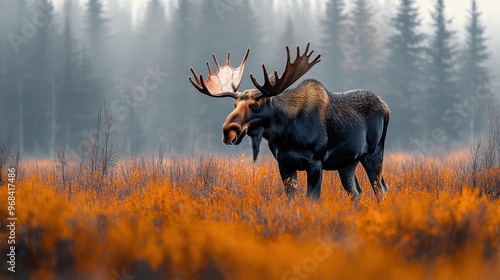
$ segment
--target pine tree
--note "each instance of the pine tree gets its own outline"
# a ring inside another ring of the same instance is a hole
[[[324,75],[324,82],[327,89],[331,86],[337,91],[342,91],[346,90],[344,83],[345,76],[344,67],[345,58],[341,46],[341,41],[347,18],[344,11],[344,0],[329,0],[327,3],[325,18],[321,22],[323,26],[323,33],[325,34],[322,40],[321,47],[324,51],[324,54],[322,58],[323,62],[320,66]]]
[[[348,73],[347,78],[348,88],[368,88],[372,90],[376,90],[375,86],[375,82],[378,78],[379,69],[378,68],[381,57],[380,48],[381,42],[378,40],[380,32],[379,28],[374,21],[375,10],[369,5],[367,0],[355,0],[354,5],[349,18],[349,24],[346,41],[341,44],[346,61]]]
[[[278,72],[284,69],[285,61],[286,63],[285,46],[287,45],[290,47],[291,53],[295,52],[295,47],[299,46],[303,49],[305,42],[300,41],[296,33],[294,22],[290,16],[288,16],[285,25],[284,30],[280,32],[276,38],[274,44],[272,57],[268,58],[265,62],[267,69],[271,71],[270,69],[277,70]]]
[[[457,93],[457,89],[455,86],[455,71],[454,66],[456,59],[456,51],[453,46],[454,32],[449,29],[449,25],[451,24],[451,20],[447,20],[445,16],[445,6],[443,0],[436,0],[435,6],[435,10],[432,16],[434,32],[431,36],[430,45],[428,50],[430,59],[427,71],[428,83],[428,88],[426,94],[426,105],[427,124],[429,129],[428,136],[433,129],[439,128],[443,130],[448,140],[458,139],[457,129],[449,118],[448,113],[453,104],[458,102],[460,97]]]
[[[2,94],[0,94],[0,119],[7,120],[12,119],[13,112],[10,112],[9,108],[15,107],[13,102],[15,99],[15,92],[13,84],[9,81],[12,76],[12,61],[9,57],[8,53],[10,42],[7,40],[0,40],[0,88],[2,88]],[[12,9],[11,3],[4,1],[0,1],[0,38],[7,38],[9,21],[7,15],[7,9]],[[7,122],[0,122],[0,131],[8,131]]]
[[[159,125],[158,131],[161,136],[162,144],[170,149],[178,151],[188,151],[194,141],[194,126],[200,118],[197,110],[194,110],[196,101],[207,100],[197,95],[197,91],[192,86],[187,79],[187,76],[192,74],[189,71],[189,67],[199,65],[203,60],[196,55],[200,48],[198,44],[193,44],[193,34],[199,33],[200,18],[195,7],[197,4],[190,0],[180,1],[172,17],[167,20],[169,25],[175,24],[175,28],[167,28],[165,38],[165,45],[172,46],[165,50],[166,53],[164,62],[171,76],[170,80],[178,81],[180,82],[171,84],[164,94],[159,95],[160,100],[165,106],[165,111],[169,111],[169,118]],[[206,69],[197,67],[200,71]],[[186,114],[183,112],[193,112]],[[204,60],[209,59],[205,56]]]
[[[65,0],[62,11],[62,28],[60,52],[60,69],[59,73],[60,79],[60,96],[58,99],[58,117],[59,129],[57,135],[60,140],[56,145],[66,145],[66,147],[78,151],[77,143],[81,141],[83,133],[88,126],[84,121],[89,113],[87,95],[81,83],[86,83],[87,78],[81,75],[82,59],[82,55],[81,51],[78,47],[79,42],[75,33],[75,20],[78,15],[78,8],[77,3],[72,0]]]
[[[84,28],[85,58],[89,68],[89,77],[88,75],[84,93],[89,102],[88,107],[88,115],[85,121],[90,123],[94,118],[99,109],[102,102],[102,98],[112,91],[112,87],[111,78],[112,70],[108,46],[109,35],[108,20],[105,16],[105,14],[102,0],[88,0],[83,18]]]
[[[108,20],[104,16],[104,11],[103,4],[102,0],[89,0],[86,4],[85,16],[85,31],[86,47],[89,51],[89,55],[97,59],[101,58],[100,56],[104,55],[104,46],[108,38],[107,29],[106,25]]]
[[[280,37],[279,35],[280,46],[280,50],[286,45],[288,45],[293,48],[295,46],[300,46],[304,43],[300,41],[295,31],[294,25],[294,21],[292,19],[290,15],[287,18],[284,31],[282,33]],[[280,53],[282,54],[282,50]]]
[[[25,138],[32,149],[27,149],[26,152],[35,153],[39,155],[46,155],[51,153],[51,134],[55,129],[53,121],[54,117],[54,102],[56,98],[56,78],[55,74],[56,66],[56,54],[51,44],[57,40],[56,36],[54,20],[54,8],[51,2],[47,0],[42,0],[31,4],[30,9],[45,15],[38,20],[36,20],[32,17],[36,32],[26,45],[26,49],[18,55],[27,56],[29,65],[25,70],[25,79],[22,83],[25,90],[23,95],[25,107],[24,115],[25,121]]]
[[[137,85],[142,85],[142,79],[147,75],[146,68],[150,69],[154,69],[158,66],[161,71],[166,71],[165,60],[165,56],[169,57],[168,49],[165,45],[165,30],[169,28],[166,23],[163,3],[159,0],[150,0],[147,4],[143,19],[139,26],[138,30],[135,52],[139,52],[141,55],[137,56],[132,69],[136,69],[136,73],[132,73],[133,75],[132,81]],[[163,104],[161,96],[165,94],[164,88],[153,79],[150,83],[154,83],[153,88],[142,88],[145,92],[145,97],[137,99],[132,96],[133,107],[130,109],[130,113],[127,117],[127,122],[133,122],[141,125],[133,127],[127,126],[127,140],[130,144],[134,152],[143,152],[148,147],[147,142],[155,141],[157,129],[154,127],[162,121],[157,122],[150,115],[160,115],[165,109],[166,104]],[[131,95],[131,88],[124,93]]]
[[[462,52],[459,73],[459,82],[461,95],[464,100],[468,98],[474,101],[467,104],[470,108],[465,108],[470,114],[469,126],[465,130],[471,139],[474,134],[479,132],[482,127],[483,114],[486,110],[487,104],[491,95],[491,91],[488,86],[490,82],[490,76],[489,69],[484,65],[490,56],[490,53],[486,44],[485,28],[481,21],[481,13],[478,8],[475,0],[472,0],[469,15],[469,20],[466,26],[466,36],[465,47]]]
[[[405,149],[409,139],[422,133],[421,127],[419,130],[417,125],[421,125],[421,120],[416,117],[422,114],[422,101],[423,97],[422,76],[424,76],[421,62],[424,54],[424,34],[419,31],[421,20],[418,10],[413,0],[401,0],[396,13],[392,19],[393,33],[389,38],[387,44],[388,54],[385,71],[386,75],[386,84],[387,100],[390,104],[391,111],[397,118],[391,118],[391,126],[393,131],[398,131],[398,135],[391,138],[397,141],[393,144]]]
[[[161,47],[163,42],[163,38],[165,34],[164,30],[166,27],[165,20],[164,7],[160,0],[150,0],[147,5],[143,20],[138,31],[138,41],[137,43],[138,49],[142,54],[140,57],[144,66],[156,62],[161,57],[160,51],[162,51]],[[138,67],[142,69],[143,67]]]
[[[245,79],[243,79],[240,90],[253,86],[248,78],[248,74],[252,68],[262,72],[260,65],[263,61],[259,59],[259,47],[265,48],[261,51],[269,51],[266,46],[261,46],[260,38],[260,22],[257,18],[248,0],[223,2],[202,1],[199,17],[200,21],[193,32],[190,39],[203,44],[203,48],[196,48],[197,51],[204,50],[200,53],[192,52],[197,55],[197,59],[194,63],[195,68],[206,77],[206,69],[203,64],[204,61],[211,60],[210,53],[216,53],[220,63],[225,63],[227,51],[231,51],[231,61],[233,66],[238,66],[247,48],[252,48],[250,56],[254,59],[249,59],[247,63]],[[220,120],[225,118],[233,102],[233,100],[208,98],[199,94],[189,106],[194,106],[188,111],[201,114],[190,116],[196,118],[194,133],[199,135],[193,135],[192,139],[196,141],[193,148],[208,147],[213,148],[221,145],[220,138]],[[214,3],[223,3],[215,14],[207,11],[214,11]],[[262,77],[261,72],[257,72],[256,77]],[[183,51],[180,57],[185,57],[185,51]],[[189,91],[192,95],[193,90],[192,86]]]
[[[29,76],[29,59],[28,54],[30,50],[25,44],[19,47],[17,52],[12,48],[8,48],[8,57],[12,57],[14,61],[11,61],[13,70],[10,76],[15,83],[11,83],[13,92],[15,92],[15,98],[11,95],[12,100],[16,100],[16,106],[9,108],[14,108],[9,115],[17,118],[18,123],[15,125],[18,132],[19,146],[19,150],[22,154],[25,150],[27,136],[25,138],[25,113],[27,89],[24,86]],[[12,24],[13,30],[20,35],[23,23],[22,19],[27,16],[28,8],[25,0],[20,0],[15,2],[16,15]],[[6,80],[8,84],[10,80]]]

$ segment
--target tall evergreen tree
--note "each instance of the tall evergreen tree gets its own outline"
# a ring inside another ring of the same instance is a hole
[[[9,61],[8,51],[10,43],[8,40],[0,40],[0,88],[2,88],[2,94],[0,94],[0,119],[7,120],[12,118],[12,112],[8,112],[8,107],[14,107],[12,101],[15,101],[14,88],[12,84],[8,78],[12,76],[12,61]],[[7,9],[12,9],[11,3],[4,1],[0,1],[0,38],[7,38],[8,30],[8,24]],[[0,131],[7,131],[8,127],[5,121],[0,123]]]
[[[260,22],[257,18],[249,1],[243,0],[231,5],[225,4],[214,10],[214,4],[223,2],[202,1],[200,12],[199,24],[190,36],[189,44],[196,42],[203,44],[204,49],[196,48],[198,52],[197,60],[193,65],[200,65],[194,68],[206,76],[206,69],[201,62],[209,60],[211,52],[216,53],[220,63],[225,63],[227,50],[231,51],[233,66],[238,66],[246,49],[250,47],[252,51],[250,55],[253,59],[247,60],[246,73],[252,72],[252,69],[258,69],[257,78],[262,71],[259,65],[265,61],[259,60],[259,47],[263,47],[268,52],[267,46],[261,46],[260,40]],[[195,142],[193,148],[208,147],[213,148],[221,146],[220,135],[220,130],[216,129],[220,127],[219,121],[225,118],[233,100],[208,98],[199,94],[190,105],[194,107],[188,112],[201,113],[203,115],[193,116],[196,120],[193,138]],[[240,89],[252,87],[250,80],[246,74]],[[191,86],[190,92],[194,91]]]
[[[163,38],[165,34],[164,30],[166,27],[165,21],[164,6],[160,0],[150,0],[147,5],[143,20],[140,24],[138,32],[138,41],[137,43],[138,49],[135,50],[138,51],[142,54],[139,56],[145,65],[158,61],[160,57],[161,47],[163,42]]]
[[[280,47],[280,52],[283,47],[283,46],[288,45],[292,47],[296,46],[300,46],[304,43],[299,41],[300,40],[297,35],[294,26],[294,22],[291,17],[290,14],[287,18],[284,31],[282,33],[280,37],[279,35]]]
[[[278,71],[283,70],[286,60],[285,51],[285,45],[291,46],[290,47],[292,54],[295,50],[296,45],[302,48],[304,44],[298,37],[296,33],[296,29],[293,21],[290,15],[287,18],[284,28],[276,37],[275,41],[272,48],[273,52],[272,51],[273,55],[265,60],[266,67],[269,69],[274,69]]]
[[[443,0],[436,0],[434,9],[436,10],[432,13],[432,25],[434,30],[430,40],[429,53],[429,66],[427,70],[428,84],[428,88],[426,92],[426,122],[429,129],[426,134],[430,136],[431,131],[436,128],[442,129],[446,135],[448,140],[457,139],[457,127],[451,125],[452,121],[447,114],[454,103],[458,102],[460,97],[457,93],[457,89],[455,86],[455,79],[456,75],[454,67],[456,60],[456,51],[453,46],[454,32],[450,30],[449,26],[452,20],[447,20],[445,14],[445,5]]]
[[[394,31],[387,41],[387,49],[388,53],[385,71],[386,75],[385,79],[386,83],[387,100],[390,104],[391,111],[394,118],[391,119],[391,126],[393,131],[398,131],[398,135],[392,138],[397,142],[392,144],[401,148],[407,148],[409,143],[409,139],[422,133],[418,126],[422,124],[418,116],[423,114],[422,107],[423,91],[422,82],[423,71],[421,62],[424,56],[424,34],[420,32],[421,19],[414,0],[400,0],[396,13],[392,19],[392,24]]]
[[[488,68],[484,65],[490,56],[490,53],[486,44],[485,27],[481,21],[481,13],[478,8],[475,0],[472,0],[469,12],[469,18],[466,27],[466,36],[465,47],[462,52],[459,73],[459,82],[461,94],[464,99],[470,97],[474,100],[467,109],[470,113],[470,119],[468,129],[466,129],[468,136],[472,138],[474,134],[479,132],[482,127],[483,114],[486,110],[487,104],[491,95],[491,91],[488,86],[491,78]]]
[[[19,144],[19,149],[22,154],[25,150],[25,146],[27,146],[25,142],[26,137],[25,136],[25,112],[27,91],[24,85],[28,79],[29,76],[28,71],[30,69],[29,64],[29,58],[27,54],[31,50],[24,44],[19,47],[17,53],[13,48],[9,48],[9,52],[14,59],[13,60],[12,65],[14,69],[11,76],[15,82],[12,88],[15,93],[16,98],[15,98],[17,105],[15,111],[11,113],[11,117],[15,115],[17,125],[16,126],[18,132]],[[12,27],[15,32],[21,34],[22,27],[24,23],[22,19],[28,15],[28,8],[25,0],[16,1],[16,14]]]
[[[30,15],[37,13],[42,16],[37,17],[31,16],[34,31],[34,35],[26,44],[26,48],[20,56],[26,56],[30,66],[24,69],[25,79],[22,83],[25,90],[23,96],[25,107],[23,118],[25,119],[25,124],[24,128],[25,140],[31,149],[25,151],[41,155],[48,155],[51,151],[51,135],[53,128],[54,109],[53,104],[56,98],[56,88],[55,66],[56,56],[52,43],[56,41],[55,25],[53,7],[52,3],[47,0],[42,0],[35,3],[30,3]]]
[[[152,69],[154,72],[158,66],[161,72],[165,72],[167,67],[163,64],[165,60],[164,56],[169,56],[168,52],[169,48],[164,45],[167,26],[164,11],[164,6],[160,0],[149,0],[147,4],[143,19],[138,28],[136,39],[136,48],[132,51],[141,53],[136,58],[132,68],[137,72],[133,73],[132,79],[134,86],[142,86],[142,79],[149,74],[146,69]],[[152,79],[150,83],[154,83],[155,86],[147,89],[143,87],[145,95],[138,98],[130,93],[133,89],[126,90],[124,94],[131,95],[133,105],[130,109],[131,113],[128,114],[126,122],[132,122],[139,125],[125,127],[129,149],[133,149],[136,152],[142,152],[156,140],[156,127],[161,121],[156,122],[152,115],[159,115],[164,112],[165,104],[162,104],[160,95],[164,94],[164,90],[156,79]]]
[[[104,9],[102,0],[87,0],[85,12],[84,18],[85,24],[85,29],[86,49],[89,50],[89,55],[98,59],[104,54],[105,50],[104,46],[108,38],[107,27],[106,25],[108,20],[104,17]]]
[[[321,21],[324,35],[322,39],[321,47],[324,54],[322,60],[323,60],[322,64],[318,65],[322,70],[324,82],[326,87],[335,89],[335,91],[343,91],[347,89],[344,84],[345,76],[344,68],[345,58],[341,46],[342,37],[347,18],[344,10],[345,8],[343,0],[328,0],[326,6],[326,13],[325,18]]]
[[[78,15],[78,8],[77,3],[72,0],[66,0],[63,5],[61,42],[60,51],[60,69],[59,73],[60,79],[60,96],[58,99],[58,119],[59,127],[57,135],[60,140],[57,145],[65,144],[68,147],[78,151],[76,144],[82,140],[83,132],[88,126],[84,121],[89,113],[87,106],[85,106],[88,102],[83,86],[87,81],[86,77],[81,76],[82,59],[81,57],[82,53],[78,46],[79,42],[77,38],[75,23],[75,19]]]
[[[112,70],[108,47],[109,33],[108,19],[106,17],[102,0],[87,0],[83,17],[84,31],[85,59],[89,60],[83,63],[87,63],[90,71],[87,77],[87,82],[84,88],[84,93],[88,102],[88,110],[89,114],[84,122],[91,122],[98,111],[103,97],[112,90],[111,76]]]
[[[171,112],[161,125],[159,131],[161,140],[161,144],[171,150],[180,151],[187,151],[191,148],[190,144],[194,142],[195,126],[197,122],[201,117],[195,107],[195,102],[202,102],[207,100],[199,96],[188,81],[186,77],[191,74],[188,67],[199,65],[201,59],[197,56],[199,49],[199,44],[193,44],[193,34],[197,34],[201,25],[196,3],[191,0],[180,1],[173,15],[168,21],[169,26],[175,24],[175,28],[166,29],[165,44],[172,46],[164,51],[166,53],[164,62],[170,74],[169,80],[178,81],[180,82],[167,85],[164,93],[160,95],[161,102],[165,107],[165,111]]]
[[[353,4],[354,6],[350,14],[346,41],[342,46],[344,55],[346,56],[347,69],[348,71],[347,76],[348,88],[367,88],[375,90],[376,81],[380,78],[378,75],[381,56],[381,42],[379,41],[380,27],[374,22],[375,14],[374,8],[369,4],[367,0],[355,0]]]

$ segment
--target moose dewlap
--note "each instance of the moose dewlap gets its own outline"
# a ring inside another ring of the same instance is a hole
[[[208,76],[206,80],[191,68],[194,78],[188,77],[192,85],[202,93],[212,97],[231,97],[235,99],[235,108],[224,121],[222,142],[229,145],[238,145],[247,134],[251,138],[254,161],[257,157],[262,138],[267,140],[269,149],[278,163],[280,172],[287,195],[293,195],[296,190],[297,171],[307,171],[307,196],[319,200],[321,190],[322,170],[338,170],[343,187],[356,198],[362,191],[355,172],[357,166],[360,162],[365,170],[377,198],[382,199],[388,188],[382,174],[384,145],[390,114],[388,106],[380,97],[368,90],[354,90],[338,94],[328,92],[321,83],[314,80],[305,80],[297,88],[288,88],[320,61],[321,55],[317,55],[310,61],[313,50],[309,51],[309,42],[302,54],[298,46],[295,60],[291,62],[289,46],[285,46],[287,59],[284,70],[280,77],[276,71],[269,75],[266,66],[262,64],[264,83],[260,84],[252,73],[250,77],[255,88],[238,92],[250,50],[248,48],[239,67],[233,68],[230,64],[230,53],[228,52],[226,64],[221,66],[213,54],[217,72],[213,72],[207,61]]]

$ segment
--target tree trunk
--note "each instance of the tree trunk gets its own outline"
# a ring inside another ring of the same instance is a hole
[[[50,149],[49,154],[50,158],[54,157],[53,156],[55,146],[56,136],[56,87],[55,76],[53,72],[52,75],[52,98],[51,119],[51,135],[49,149]]]
[[[21,75],[19,69],[19,64],[17,56],[15,60],[16,62],[16,68],[17,86],[17,90],[19,106],[19,150],[21,154],[23,153],[24,149],[24,121],[23,114],[24,116],[23,107],[22,85],[21,79]]]

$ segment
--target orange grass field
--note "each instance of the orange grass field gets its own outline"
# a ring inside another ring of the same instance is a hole
[[[364,190],[359,201],[353,202],[344,190],[335,172],[325,172],[320,202],[311,202],[305,198],[305,173],[299,173],[299,195],[291,202],[285,197],[276,164],[272,158],[266,156],[255,164],[248,157],[204,156],[187,159],[128,159],[117,163],[112,176],[98,180],[99,174],[84,177],[78,174],[78,165],[70,166],[63,183],[56,162],[28,160],[22,161],[16,184],[16,273],[7,271],[7,189],[2,185],[0,199],[0,251],[3,257],[1,279],[189,279],[500,279],[500,169],[488,170],[477,173],[477,187],[471,188],[472,178],[466,164],[466,155],[455,155],[440,159],[422,159],[403,154],[390,154],[386,157],[384,173],[390,188],[387,198],[378,204],[361,166],[357,174]]]

